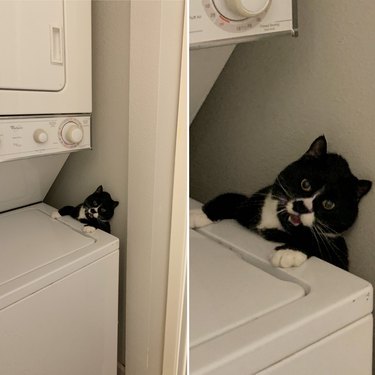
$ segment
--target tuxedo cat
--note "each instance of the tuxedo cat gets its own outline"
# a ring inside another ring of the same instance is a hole
[[[102,186],[99,186],[94,193],[88,196],[83,203],[75,207],[71,206],[66,206],[51,214],[54,219],[68,215],[78,220],[82,223],[86,224],[83,229],[84,232],[91,233],[97,229],[101,229],[106,232],[110,233],[110,225],[109,221],[112,217],[115,209],[120,202],[112,200],[110,194],[104,191]]]
[[[301,265],[310,255],[318,257],[344,269],[348,269],[348,250],[342,234],[354,223],[358,213],[358,204],[360,200],[370,189],[372,185],[371,181],[357,179],[351,172],[345,159],[339,155],[332,153],[327,153],[327,143],[324,136],[320,136],[313,142],[308,150],[302,157],[285,168],[278,176],[273,185],[267,187],[248,197],[244,195],[233,193],[229,193],[218,196],[204,205],[202,209],[192,210],[190,217],[190,227],[201,227],[222,219],[236,219],[241,225],[258,233],[268,240],[281,243],[271,260],[274,266],[287,268]]]

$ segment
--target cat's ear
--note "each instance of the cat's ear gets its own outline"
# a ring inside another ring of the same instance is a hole
[[[327,142],[324,136],[325,135],[323,135],[314,140],[309,149],[305,154],[307,156],[311,156],[317,158],[321,156],[326,155],[327,151]]]
[[[360,180],[358,181],[357,190],[357,197],[358,201],[365,195],[368,193],[372,186],[372,182],[367,180]]]
[[[113,201],[113,208],[117,207],[119,205],[119,201]]]
[[[102,193],[103,192],[103,188],[101,184],[96,190],[95,193]]]

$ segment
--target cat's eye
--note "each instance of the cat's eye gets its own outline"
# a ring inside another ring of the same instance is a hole
[[[95,207],[97,204],[97,203],[94,199],[93,204]]]
[[[324,209],[328,210],[332,210],[335,206],[335,203],[329,200],[324,200],[322,203],[322,204],[324,208]]]
[[[312,188],[310,183],[307,179],[303,179],[301,182],[301,187],[304,191],[308,192],[311,191]]]
[[[101,207],[101,212],[104,213],[107,211],[106,209],[102,208]]]

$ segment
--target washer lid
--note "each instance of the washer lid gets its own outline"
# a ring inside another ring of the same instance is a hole
[[[244,260],[228,248],[191,229],[190,234],[190,344],[191,348],[216,337],[290,303],[304,296],[305,292],[302,286],[291,281],[286,281],[266,272]]]
[[[94,239],[86,236],[74,230],[62,222],[53,219],[46,213],[37,208],[33,209],[16,211],[0,215],[0,286],[44,266],[94,243]]]

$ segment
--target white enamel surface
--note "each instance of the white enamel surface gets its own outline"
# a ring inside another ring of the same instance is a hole
[[[232,251],[200,234],[191,229],[190,234],[190,251],[189,255],[190,273],[190,347],[194,347],[202,343],[241,325],[252,321],[295,300],[304,296],[304,289],[298,284],[282,280],[246,262]]]
[[[63,56],[64,46],[64,19],[63,0],[55,0],[46,2],[38,1],[27,1],[23,2],[5,1],[0,1],[0,43],[2,47],[2,57],[0,61],[0,71],[8,73],[0,75],[0,89],[37,90],[59,91],[65,86],[65,69]],[[57,54],[61,56],[58,63],[52,61],[52,57]]]
[[[37,157],[30,159],[23,159],[7,162],[0,162],[0,168],[1,183],[0,186],[0,212],[22,206],[42,201],[66,160],[69,154],[65,153],[63,154],[51,155],[47,157]]]
[[[91,244],[94,243],[94,239],[86,237],[72,230],[67,226],[61,224],[58,220],[54,220],[43,212],[36,209],[37,210],[29,210],[20,212],[16,211],[0,215],[0,231],[1,245],[2,249],[11,249],[11,251],[2,251],[0,254],[0,285],[42,266]],[[20,232],[15,234],[15,229]]]
[[[270,367],[258,373],[258,375],[289,375],[293,374],[314,375],[331,375],[335,374],[346,375],[372,375],[372,365],[369,359],[372,355],[372,336],[373,320],[371,314],[367,316],[332,334]]]
[[[207,49],[191,50],[189,53],[189,67],[190,71],[189,78],[189,120],[191,124],[195,117],[210,91],[234,49],[235,45],[229,45],[225,46],[215,47]]]
[[[70,217],[63,217],[54,220],[51,216],[55,209],[45,204],[38,204],[26,208],[5,213],[0,215],[0,264],[0,310],[9,305],[76,270],[118,249],[118,239],[102,231],[96,231],[90,235],[82,233],[83,224]]]
[[[28,296],[5,308],[0,310],[0,374],[18,375],[38,375],[43,374],[66,375],[116,375],[117,361],[117,309],[118,287],[118,251],[113,251],[105,256],[99,258],[93,262],[87,262],[74,272],[69,273],[66,277],[50,281],[45,287],[37,290]]]
[[[24,1],[20,2],[0,1],[0,38],[2,47],[2,58],[0,62],[1,71],[8,73],[0,76],[0,115],[19,115],[65,113],[90,113],[92,109],[91,96],[91,0],[74,1],[59,0],[55,1]]]
[[[190,349],[190,374],[213,374],[217,375],[234,374],[254,374],[358,320],[371,314],[373,303],[372,286],[367,282],[347,272],[314,257],[310,258],[302,266],[286,269],[273,267],[270,261],[276,244],[266,241],[259,236],[245,229],[232,220],[225,220],[198,230],[200,233],[229,247],[249,263],[278,278],[295,282],[305,289],[305,296],[270,312],[253,321],[246,323]],[[371,356],[366,356],[365,369],[371,362]],[[192,207],[199,207],[198,202],[193,202]]]

